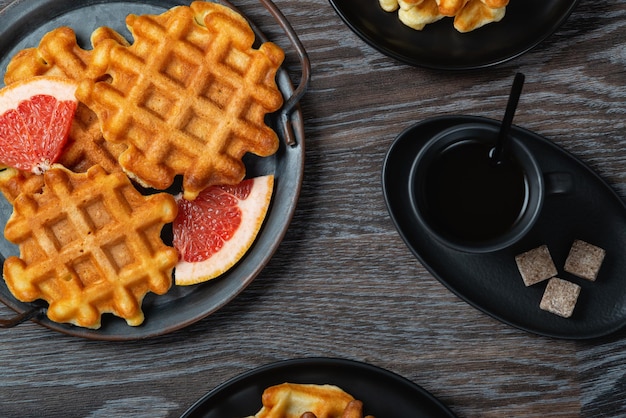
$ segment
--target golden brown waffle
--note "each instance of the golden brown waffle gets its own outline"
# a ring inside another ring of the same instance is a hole
[[[403,24],[416,30],[422,30],[427,25],[435,22],[443,18],[444,16],[439,10],[437,3],[433,0],[399,0],[400,8],[398,12],[398,17]]]
[[[454,16],[462,10],[465,5],[469,0],[436,0],[440,13],[445,16]]]
[[[362,402],[357,400],[337,386],[326,385],[284,383],[267,388],[263,393],[262,398],[263,407],[253,418],[363,418],[363,407]],[[375,418],[369,416],[365,418]]]
[[[55,322],[68,323],[90,328],[100,328],[102,313],[111,313],[125,319],[129,325],[135,326],[143,323],[142,300],[148,292],[164,295],[172,284],[172,270],[178,259],[177,251],[163,243],[160,236],[162,227],[174,219],[177,207],[173,197],[165,192],[145,197],[137,191],[123,172],[108,174],[99,166],[94,166],[85,173],[76,174],[57,164],[43,175],[45,184],[41,193],[30,194],[22,193],[13,201],[14,211],[6,225],[5,238],[19,246],[20,257],[8,257],[4,264],[4,275],[8,288],[19,301],[28,302],[43,299],[49,303],[47,316]]]
[[[14,168],[6,168],[1,170],[0,171],[0,192],[4,195],[8,202],[12,204],[21,192],[28,194],[40,193],[44,185],[43,176],[29,172],[18,170]]]
[[[98,114],[105,140],[115,143],[125,143],[129,147],[119,158],[120,164],[129,175],[143,185],[163,190],[171,185],[176,175],[183,174],[184,197],[193,200],[202,189],[215,184],[236,184],[243,179],[246,171],[241,159],[247,151],[264,157],[272,154],[278,149],[278,140],[275,132],[264,121],[266,114],[277,110],[282,104],[282,96],[276,85],[275,75],[284,58],[283,50],[268,41],[256,49],[252,48],[255,36],[245,19],[230,9],[214,3],[197,1],[187,6],[175,7],[160,15],[127,16],[126,23],[134,38],[133,44],[127,47],[113,41],[104,41],[95,47],[90,79],[81,83],[75,95]]]
[[[45,34],[37,47],[22,50],[15,55],[8,65],[4,80],[6,85],[31,77],[43,75],[52,75],[79,81],[86,77],[88,67],[93,51],[86,51],[77,44],[76,36],[73,30],[67,27],[62,27]],[[66,146],[58,162],[76,172],[84,172],[95,164],[100,164],[108,173],[122,170],[117,161],[119,156],[127,147],[123,144],[115,144],[104,141],[96,114],[83,104],[79,102]],[[127,45],[127,41],[119,34],[109,28],[99,28],[92,34],[91,41],[94,47],[106,39],[121,45]]]
[[[390,12],[398,10],[398,17],[403,24],[416,30],[421,30],[427,25],[435,22],[445,17],[454,17],[454,28],[461,33],[469,32],[490,23],[500,21],[504,16],[509,0],[379,0],[379,4],[383,10]]]
[[[499,21],[504,17],[507,3],[501,2],[502,6],[496,7],[492,7],[486,3],[490,0],[469,0],[461,10],[455,15],[454,22],[455,29],[462,33],[469,32],[490,23]],[[497,0],[491,0],[490,4],[498,4]]]

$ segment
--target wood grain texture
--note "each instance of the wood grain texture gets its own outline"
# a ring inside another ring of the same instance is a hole
[[[306,144],[305,180],[294,218],[279,250],[256,280],[238,297],[215,314],[177,333],[144,341],[117,343],[89,341],[61,335],[30,322],[0,333],[0,416],[93,417],[177,417],[208,391],[232,377],[272,361],[308,356],[331,356],[363,361],[391,370],[421,385],[450,407],[460,417],[615,417],[626,416],[626,331],[591,341],[563,341],[532,335],[504,325],[463,302],[437,281],[411,254],[392,225],[382,195],[380,182],[383,159],[396,135],[416,121],[436,115],[469,114],[501,119],[514,72],[523,71],[527,78],[514,123],[544,135],[583,160],[605,178],[622,198],[626,198],[626,0],[582,0],[568,21],[557,32],[526,55],[485,71],[441,72],[406,66],[373,50],[348,29],[326,0],[275,0],[300,37],[312,62],[311,86],[301,102],[305,122]],[[234,1],[272,39],[287,50],[286,66],[296,83],[299,72],[298,58],[262,6],[253,2]],[[12,315],[10,310],[0,305],[0,318]]]

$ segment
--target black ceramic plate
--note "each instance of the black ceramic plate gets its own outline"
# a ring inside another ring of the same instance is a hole
[[[275,188],[272,203],[264,225],[254,245],[239,264],[218,279],[204,284],[186,287],[174,287],[164,296],[148,294],[144,300],[143,309],[146,320],[140,327],[129,327],[124,320],[104,314],[102,327],[96,331],[53,322],[45,318],[38,320],[42,325],[64,333],[93,339],[112,340],[130,340],[150,337],[171,332],[193,323],[214,312],[234,298],[253,280],[267,263],[277,248],[285,233],[291,220],[302,182],[304,158],[303,122],[301,113],[297,108],[290,117],[296,141],[296,146],[286,146],[283,137],[278,152],[270,158],[246,158],[247,173],[249,177],[271,173],[275,174]],[[16,52],[24,48],[37,46],[42,36],[49,31],[60,26],[67,25],[74,29],[83,47],[90,49],[89,36],[94,29],[100,26],[108,26],[132,39],[123,21],[128,14],[159,14],[174,6],[190,2],[171,0],[112,1],[94,0],[85,0],[78,2],[74,0],[21,0],[11,4],[0,12],[0,81],[4,78],[7,64]],[[0,300],[17,312],[26,312],[37,304],[25,304],[15,300],[2,280],[0,284]],[[285,98],[291,97],[293,89],[285,70],[281,69],[277,76],[277,82]],[[0,228],[2,229],[13,209],[4,199],[0,197]],[[0,255],[2,262],[8,255],[19,255],[17,249],[2,238],[0,242]],[[278,120],[271,120],[270,124],[281,136],[283,131]],[[263,34],[257,33],[257,37],[263,38]]]
[[[495,65],[516,57],[530,50],[548,37],[565,21],[576,6],[579,0],[512,0],[507,7],[505,16],[500,22],[490,24],[468,33],[461,34],[454,29],[451,18],[445,18],[435,23],[428,25],[421,31],[416,31],[407,27],[398,20],[397,12],[386,12],[381,9],[378,0],[330,0],[336,11],[351,29],[366,42],[386,55],[408,64],[436,69],[455,70],[480,68]]]
[[[426,120],[411,127],[399,135],[389,150],[383,168],[382,179],[384,196],[393,222],[409,248],[427,269],[445,286],[468,303],[505,323],[536,334],[568,339],[584,339],[610,334],[626,325],[626,258],[622,255],[626,244],[626,207],[611,187],[579,160],[545,138],[525,129],[513,126],[512,133],[534,153],[544,173],[565,172],[574,186],[570,193],[548,196],[545,200],[541,216],[531,231],[519,242],[498,252],[483,254],[466,254],[445,247],[420,228],[407,197],[409,186],[409,172],[416,156],[423,144],[436,133],[457,124],[479,122],[499,125],[498,121],[470,116],[446,116]],[[539,304],[545,288],[545,282],[528,287],[524,285],[514,260],[515,255],[544,244],[548,246],[561,278],[578,283],[582,289],[572,317],[564,318],[539,309]],[[563,266],[572,243],[577,238],[605,249],[606,255],[595,283],[578,278],[563,271]]]
[[[293,383],[330,384],[338,386],[364,403],[364,413],[373,415],[378,418],[395,418],[400,417],[423,418],[435,418],[454,417],[453,413],[427,391],[414,383],[392,372],[364,363],[341,359],[321,358],[288,360],[264,366],[234,378],[211,391],[197,402],[183,414],[181,418],[205,418],[244,417],[253,415],[262,408],[261,395],[266,387],[287,382]]]

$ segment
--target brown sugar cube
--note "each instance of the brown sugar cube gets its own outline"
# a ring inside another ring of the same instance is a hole
[[[605,256],[605,250],[601,248],[580,240],[575,240],[565,261],[564,270],[587,280],[595,281],[599,270]]]
[[[515,260],[519,271],[526,286],[530,286],[537,283],[555,276],[557,275],[557,270],[548,249],[547,245],[544,245],[515,256]]]
[[[540,308],[544,310],[566,318],[571,317],[579,295],[581,288],[579,285],[557,278],[559,277],[554,277],[549,280],[540,303]]]

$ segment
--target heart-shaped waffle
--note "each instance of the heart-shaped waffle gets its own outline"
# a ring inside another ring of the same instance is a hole
[[[457,31],[463,33],[472,31],[492,22],[498,22],[504,17],[509,0],[379,0],[380,7],[389,13],[398,10],[398,17],[403,24],[416,30],[422,30],[427,25],[438,21],[445,17],[454,17],[454,26]]]
[[[329,385],[283,383],[265,389],[262,396],[263,407],[257,414],[249,418],[363,418],[363,404],[337,386]],[[375,418],[369,416],[365,418]]]

